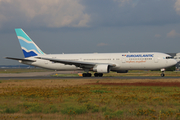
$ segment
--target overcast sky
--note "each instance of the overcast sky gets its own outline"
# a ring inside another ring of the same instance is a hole
[[[100,53],[123,52],[154,52],[175,53],[180,52],[180,0],[0,0],[0,65],[14,65],[19,63],[17,61],[7,60],[3,58],[7,56],[12,57],[18,57],[22,58],[24,57],[14,30],[16,28],[22,28],[41,49],[44,52],[48,54],[59,53],[92,53],[96,52]]]

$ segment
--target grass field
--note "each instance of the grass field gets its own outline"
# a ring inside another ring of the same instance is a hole
[[[0,81],[0,119],[27,120],[33,119],[34,120],[47,120],[51,119],[74,120],[84,119],[88,120],[111,119],[120,119],[125,120],[129,119],[133,120],[142,119],[152,120],[156,119],[159,120],[163,120],[180,119],[180,79],[159,79],[153,80],[149,79],[139,80],[133,79],[135,80],[124,80],[105,78],[104,80],[94,79],[86,79],[76,80],[72,79],[56,80],[8,80]]]

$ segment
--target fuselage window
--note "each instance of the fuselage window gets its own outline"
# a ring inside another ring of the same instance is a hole
[[[134,61],[137,60],[152,60],[152,58],[130,58],[128,59],[133,61],[134,59]]]

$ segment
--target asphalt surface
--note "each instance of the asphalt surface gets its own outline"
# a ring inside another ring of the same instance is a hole
[[[105,79],[109,78],[116,79],[180,79],[180,77],[171,77],[167,76],[163,77],[159,76],[122,76],[106,77],[107,76],[101,77],[93,77],[95,76],[89,77],[83,77],[79,76],[71,77],[73,76],[68,77],[70,76],[66,76],[60,77],[62,76],[55,77],[57,76],[53,76],[51,75],[60,74],[65,74],[76,73],[72,71],[53,71],[51,72],[36,72],[20,73],[1,73],[0,76],[0,80],[18,80],[35,79]]]
[[[112,77],[61,77],[45,76],[28,76],[24,77],[18,76],[20,77],[0,77],[0,80],[19,80],[34,79],[105,79],[109,78],[116,79],[180,79],[180,77],[162,77],[158,76],[160,77],[156,76],[158,77],[154,76],[156,77],[152,76],[154,77],[150,76],[120,76],[116,77],[118,76]]]

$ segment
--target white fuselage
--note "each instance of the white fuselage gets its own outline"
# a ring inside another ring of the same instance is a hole
[[[146,52],[142,53],[104,53],[84,54],[57,54],[39,55],[40,56],[25,58],[31,60],[36,60],[36,62],[21,62],[20,60],[21,63],[31,65],[48,69],[59,70],[63,70],[61,71],[68,70],[77,70],[82,68],[77,67],[74,65],[67,65],[60,63],[55,63],[48,60],[39,59],[36,57],[43,57],[57,59],[65,60],[78,61],[89,62],[98,63],[102,63],[106,64],[108,63],[116,65],[110,69],[112,70],[110,71],[127,70],[146,70],[161,69],[169,67],[174,65],[178,62],[174,59],[170,58],[171,56],[167,54],[163,53],[153,52],[149,52],[145,53]]]

